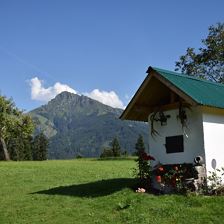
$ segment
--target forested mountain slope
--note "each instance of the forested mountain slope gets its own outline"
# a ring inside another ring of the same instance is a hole
[[[88,97],[67,92],[63,92],[50,101],[45,105],[38,108],[30,112],[30,114],[33,118],[37,126],[36,131],[37,132],[43,131],[50,141],[49,148],[49,159],[62,159],[73,158],[78,155],[81,155],[87,157],[96,157],[100,155],[103,149],[108,146],[114,137],[117,137],[123,150],[127,151],[130,153],[134,152],[135,143],[139,134],[143,135],[145,141],[147,141],[148,128],[146,124],[137,122],[123,121],[119,120],[119,117],[123,110],[110,107]]]

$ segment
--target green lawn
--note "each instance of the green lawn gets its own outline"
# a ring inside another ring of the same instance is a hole
[[[161,196],[146,194],[135,193],[130,187],[135,183],[132,178],[135,162],[132,160],[101,161],[80,159],[82,160],[58,161],[32,162],[0,162],[0,224],[14,223],[18,224],[23,223],[35,224],[36,223],[50,223],[54,224],[58,223],[62,224],[67,223],[80,223],[84,224],[93,223],[162,223],[198,223],[196,224],[204,223],[224,223],[224,197],[186,196],[171,195]]]

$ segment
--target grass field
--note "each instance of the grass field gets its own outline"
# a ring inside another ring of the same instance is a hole
[[[13,223],[20,224],[50,223],[54,224],[79,223],[85,224],[92,223],[162,223],[182,223],[195,223],[199,224],[216,223],[224,223],[224,197],[186,196],[171,195],[159,196],[148,194],[135,193],[131,188],[136,182],[132,179],[135,163],[133,160],[115,161],[110,160],[106,161],[89,160],[81,159],[82,160],[59,161],[29,162],[0,162],[0,223],[4,224]]]

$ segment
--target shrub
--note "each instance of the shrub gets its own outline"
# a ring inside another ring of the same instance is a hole
[[[194,179],[197,179],[197,172],[194,167],[193,164],[176,164],[171,165],[162,165],[157,168],[154,172],[155,176],[158,178],[157,182],[159,182],[161,186],[161,190],[163,190],[163,188],[166,188],[172,191],[179,193],[187,193],[191,191],[195,191],[196,190],[196,186],[194,184]]]
[[[113,151],[111,149],[107,148],[103,149],[103,151],[100,156],[100,158],[113,157],[114,155]]]
[[[77,154],[76,157],[76,159],[80,159],[84,157],[80,154]]]
[[[135,145],[136,153],[138,157],[136,161],[137,163],[136,176],[140,179],[140,183],[142,186],[142,187],[146,188],[146,189],[150,187],[150,185],[151,173],[152,173],[150,164],[149,160],[155,160],[152,156],[148,155],[147,154],[145,151],[145,147],[144,143],[143,138],[140,134]]]
[[[214,169],[214,171],[209,171],[209,176],[207,177],[208,183],[207,189],[209,194],[220,195],[224,195],[224,185],[223,181],[224,175],[224,167],[219,168],[221,169]]]

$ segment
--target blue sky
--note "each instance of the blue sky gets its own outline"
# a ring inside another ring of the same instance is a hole
[[[197,48],[201,46],[201,39],[206,37],[209,25],[224,21],[224,1],[220,0],[207,1],[193,0],[183,1],[173,0],[167,1],[135,0],[56,0],[43,0],[35,1],[31,0],[23,1],[0,0],[0,88],[1,94],[12,97],[19,108],[29,110],[45,103],[49,99],[62,90],[66,89],[98,99],[107,104],[121,107],[125,106],[140,84],[146,76],[145,72],[150,65],[166,69],[174,70],[175,64],[180,55],[184,54],[187,47],[193,47]]]

